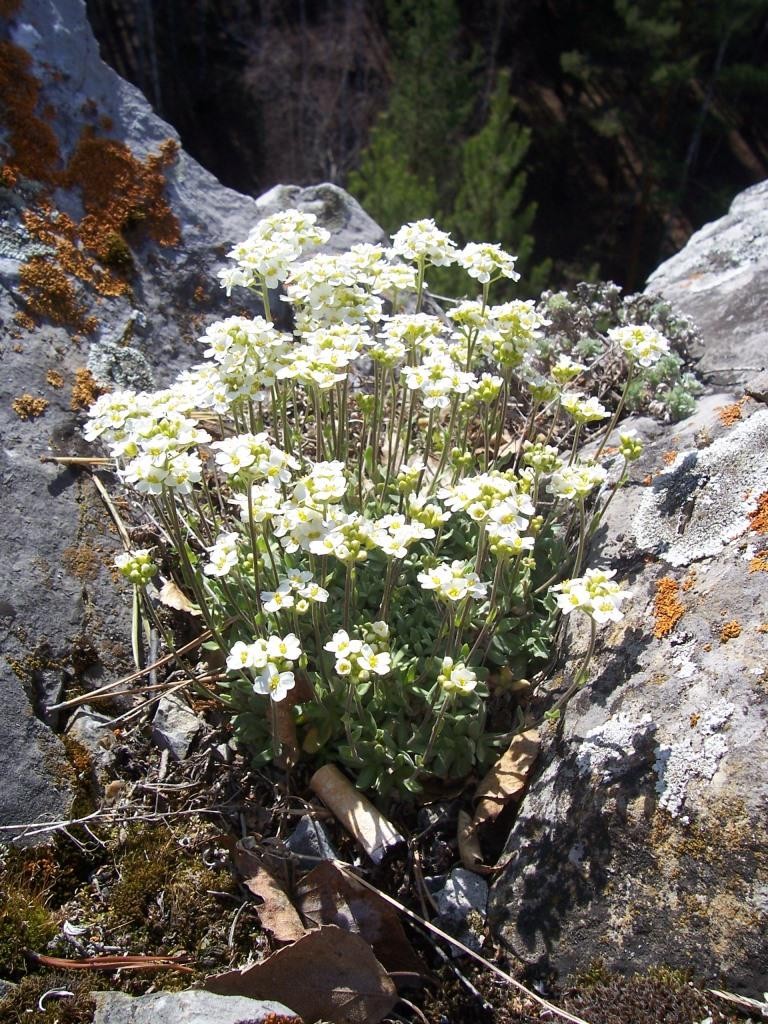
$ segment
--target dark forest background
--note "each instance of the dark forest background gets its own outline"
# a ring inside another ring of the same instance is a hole
[[[681,248],[693,230],[724,212],[737,191],[768,176],[768,3],[758,0],[380,0],[86,0],[104,58],[145,93],[157,111],[178,129],[186,149],[228,186],[256,195],[277,183],[309,184],[328,180],[347,187],[390,232],[407,219],[432,215],[461,239],[499,241],[520,254],[528,289],[600,276],[636,289],[661,260]]]

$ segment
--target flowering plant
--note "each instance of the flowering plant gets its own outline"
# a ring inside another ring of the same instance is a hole
[[[582,571],[587,541],[640,444],[627,434],[619,445],[620,471],[609,488],[607,469],[598,460],[622,403],[611,413],[589,389],[589,368],[546,344],[547,319],[532,300],[491,304],[490,291],[499,278],[515,279],[514,258],[495,245],[457,246],[429,220],[404,226],[394,235],[391,249],[362,243],[341,254],[315,250],[329,238],[312,215],[290,210],[265,219],[229,255],[234,264],[220,275],[223,287],[257,289],[265,316],[233,316],[209,326],[202,339],[205,361],[180,375],[173,387],[153,393],[117,392],[101,396],[91,408],[85,436],[108,443],[122,481],[142,498],[164,540],[163,552],[135,551],[120,557],[118,564],[150,607],[151,580],[160,563],[203,617],[220,657],[219,694],[233,712],[236,731],[258,762],[277,755],[293,732],[304,755],[347,765],[363,789],[418,791],[425,774],[454,779],[486,765],[508,737],[489,728],[489,680],[500,667],[529,675],[549,656],[558,615],[578,609],[596,624],[619,619],[622,592],[604,571]],[[425,301],[428,268],[458,262],[479,289],[478,298],[458,302],[445,313]],[[666,349],[662,335],[634,325],[604,341],[627,361],[629,379],[635,360],[645,366]],[[293,332],[278,330],[270,312],[270,290],[278,286],[293,315]],[[595,458],[580,455],[581,438],[610,420]]]

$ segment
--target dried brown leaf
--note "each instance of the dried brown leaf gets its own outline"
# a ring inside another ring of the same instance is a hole
[[[295,943],[280,950],[261,963],[207,978],[204,986],[209,990],[224,995],[237,995],[279,1001],[301,1016],[307,1024],[322,1020],[340,1024],[376,1024],[393,1008],[398,998],[394,984],[363,938],[334,926],[325,926],[317,930],[309,931]]]
[[[173,609],[185,612],[193,616],[199,617],[201,614],[200,610],[184,593],[173,580],[169,579],[162,586],[159,592],[159,599],[162,604]]]
[[[359,933],[370,945],[377,958],[388,971],[428,976],[427,970],[408,940],[397,911],[378,896],[343,873],[330,862],[323,862],[310,872],[296,888],[296,905],[308,926],[337,925],[347,931]]]
[[[263,903],[256,908],[262,927],[271,933],[278,942],[293,942],[303,937],[306,931],[297,912],[283,887],[275,875],[255,852],[238,843],[233,854],[233,860],[246,888],[254,895],[262,899]]]
[[[475,795],[478,802],[473,821],[473,827],[495,819],[507,804],[522,797],[532,767],[538,755],[540,744],[539,730],[531,729],[514,737],[508,749],[489,771],[479,785]]]
[[[490,874],[494,869],[484,863],[476,824],[467,812],[459,810],[457,827],[459,855],[463,866],[469,870],[479,874]]]

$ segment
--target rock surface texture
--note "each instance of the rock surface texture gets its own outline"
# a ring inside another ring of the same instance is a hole
[[[51,728],[66,724],[44,710],[69,687],[90,687],[117,677],[130,668],[130,595],[114,580],[111,561],[119,542],[89,476],[40,458],[93,454],[80,436],[84,411],[98,386],[160,387],[202,356],[195,341],[210,321],[233,312],[214,275],[232,244],[245,237],[259,218],[285,205],[311,209],[334,233],[329,248],[379,239],[381,231],[351,198],[332,185],[274,190],[258,201],[226,189],[178,147],[175,130],[154,115],[144,97],[101,62],[82,0],[26,0],[4,4],[0,22],[0,318],[2,329],[0,389],[0,484],[4,513],[0,560],[2,574],[0,672],[4,706],[0,721],[0,826],[68,816],[73,775],[64,747]]]
[[[98,992],[93,994],[97,1003],[94,1024],[157,1024],[160,1020],[177,1024],[258,1024],[279,1017],[287,1022],[293,1020],[300,1024],[300,1019],[289,1009],[280,1003],[237,996],[222,996],[203,991],[190,990],[182,992],[158,992],[138,997],[134,997],[118,992]]]
[[[736,369],[734,391],[704,394],[692,418],[667,428],[648,419],[634,422],[647,447],[609,509],[592,548],[590,565],[613,568],[632,590],[623,621],[606,628],[589,684],[571,700],[560,728],[549,727],[539,765],[501,858],[507,864],[491,893],[491,920],[505,947],[535,975],[584,971],[595,961],[627,973],[665,964],[757,997],[768,987],[768,848],[765,827],[768,799],[766,720],[768,709],[768,407],[760,378],[749,384]],[[703,339],[699,365],[710,373],[723,364],[762,366],[766,329],[751,301],[740,306],[738,289],[768,295],[768,224],[764,208],[768,190],[760,185],[735,201],[729,216],[695,235],[687,249],[655,273],[651,285],[695,318]],[[550,684],[555,693],[567,684],[586,642],[586,629],[571,621],[565,671]],[[733,242],[728,263],[715,272],[727,239]]]
[[[649,278],[647,291],[663,296],[702,327],[703,341],[697,353],[699,373],[719,386],[743,383],[768,364],[768,323],[765,312],[768,302],[768,181],[748,189],[736,197],[727,215],[705,226],[693,235],[684,249],[659,267]]]

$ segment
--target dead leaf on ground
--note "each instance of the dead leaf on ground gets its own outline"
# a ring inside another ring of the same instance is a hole
[[[347,931],[359,933],[372,948],[375,955],[387,971],[426,977],[429,973],[407,938],[397,911],[374,893],[359,885],[329,862],[323,862],[310,872],[297,887],[296,904],[306,923],[311,926],[337,925]]]
[[[478,802],[473,821],[475,827],[497,817],[507,804],[522,797],[532,767],[538,755],[540,747],[540,736],[537,729],[531,729],[514,736],[507,750],[488,772],[479,785],[475,795]]]
[[[162,586],[159,592],[159,601],[166,606],[176,610],[185,612],[193,616],[199,617],[201,614],[199,607],[192,602],[173,580],[169,579]]]
[[[394,1007],[398,997],[393,981],[376,958],[367,942],[359,935],[345,931],[335,926],[326,926],[308,932],[294,944],[279,950],[262,963],[206,978],[205,989],[223,995],[236,995],[279,1001],[301,1016],[307,1024],[323,1020],[338,1024],[376,1024]]]
[[[258,854],[248,849],[241,842],[236,845],[233,855],[233,861],[243,880],[245,887],[253,894],[261,898],[263,903],[255,908],[263,928],[271,933],[278,942],[293,942],[303,937],[306,931],[296,910],[277,877],[267,866]]]
[[[459,811],[458,817],[457,832],[459,854],[462,864],[465,868],[478,874],[490,874],[496,869],[484,863],[481,847],[475,824],[469,814],[464,811]]]

